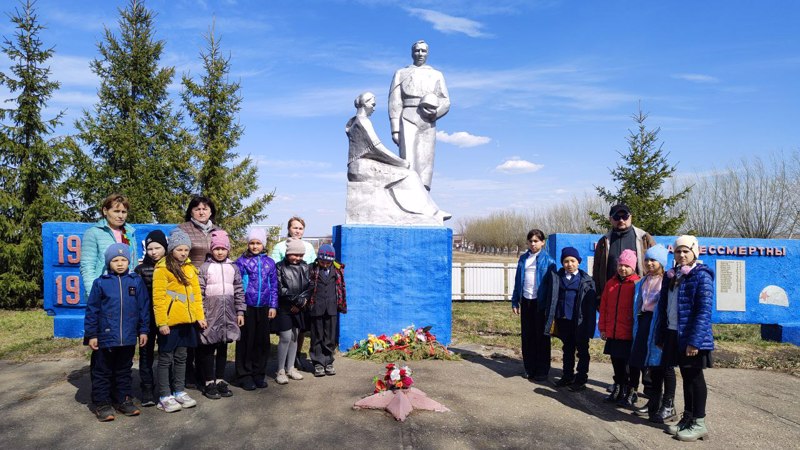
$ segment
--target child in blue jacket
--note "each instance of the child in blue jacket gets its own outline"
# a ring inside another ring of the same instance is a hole
[[[99,421],[114,421],[114,408],[121,413],[130,416],[140,415],[140,411],[132,402],[132,367],[136,344],[145,347],[150,323],[150,302],[144,281],[138,274],[128,272],[131,251],[128,245],[117,243],[109,246],[105,253],[105,265],[107,273],[96,279],[93,283],[87,303],[84,326],[84,338],[92,350],[91,365],[92,400],[95,406],[95,413]]]

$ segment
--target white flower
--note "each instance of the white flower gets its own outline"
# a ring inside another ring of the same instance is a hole
[[[390,374],[390,379],[393,381],[399,381],[400,379],[400,369],[396,368],[392,370]]]
[[[405,371],[405,375],[407,376],[411,376],[412,374],[412,373],[411,369],[407,366],[403,366],[402,369],[403,370]]]

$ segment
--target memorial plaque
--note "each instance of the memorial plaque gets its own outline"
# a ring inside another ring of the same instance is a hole
[[[746,311],[745,290],[746,290],[745,279],[745,261],[739,260],[716,260],[716,289],[717,311]]]

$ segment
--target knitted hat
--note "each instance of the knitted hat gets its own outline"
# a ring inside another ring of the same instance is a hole
[[[292,254],[301,255],[305,255],[305,247],[301,239],[288,238],[286,242],[286,255]]]
[[[170,254],[176,247],[183,245],[185,245],[191,248],[192,244],[190,237],[184,231],[179,228],[174,228],[170,233],[167,250]]]
[[[334,247],[329,244],[325,244],[320,247],[318,253],[318,259],[325,261],[334,261],[336,256]]]
[[[611,217],[615,216],[617,214],[623,212],[621,213],[631,214],[629,207],[625,204],[621,203],[615,205],[611,207],[609,215]]]
[[[163,231],[159,230],[153,230],[146,236],[144,248],[146,250],[149,245],[154,242],[160,244],[165,250],[168,247],[167,238]]]
[[[223,230],[215,230],[211,232],[210,249],[213,250],[219,248],[231,249],[230,241],[227,233]]]
[[[680,246],[686,247],[694,254],[694,258],[697,259],[699,258],[699,244],[697,239],[695,236],[687,235],[682,235],[676,239],[674,246],[675,251]]]
[[[582,259],[577,249],[573,247],[566,247],[562,249],[560,261],[563,263],[564,259],[567,257],[571,257],[575,258],[580,264],[582,261]]]
[[[620,255],[618,259],[618,265],[625,265],[635,270],[637,263],[637,255],[633,250],[629,249],[625,249]]]
[[[661,264],[662,268],[666,268],[667,266],[668,250],[664,246],[660,244],[656,244],[656,245],[648,249],[645,254],[645,259],[651,259],[657,261]]]
[[[261,227],[252,227],[248,232],[247,239],[248,243],[251,241],[258,241],[262,243],[262,245],[267,245],[267,240],[266,229]]]
[[[105,254],[105,266],[109,267],[110,262],[116,257],[121,256],[126,258],[130,265],[130,256],[131,252],[130,247],[126,244],[118,243],[114,243],[106,249]]]

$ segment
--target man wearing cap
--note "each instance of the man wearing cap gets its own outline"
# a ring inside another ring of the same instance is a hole
[[[344,265],[335,261],[335,249],[330,243],[320,246],[316,261],[311,265],[309,274],[311,295],[309,302],[309,308],[311,335],[311,344],[309,352],[309,356],[314,366],[314,377],[335,375],[335,370],[333,364],[337,341],[338,321],[338,313],[347,313],[345,284],[343,272]]]
[[[636,273],[640,276],[644,276],[644,257],[646,250],[655,245],[655,241],[649,233],[632,225],[632,215],[628,206],[621,203],[610,207],[609,220],[611,224],[611,230],[598,241],[595,250],[592,277],[594,278],[598,294],[603,292],[606,282],[617,273],[617,265],[620,254],[626,249],[633,250],[637,256],[637,264],[635,268]]]
[[[437,120],[448,113],[450,106],[449,94],[442,73],[426,64],[428,53],[428,44],[421,39],[412,45],[412,54],[413,64],[396,71],[390,87],[388,108],[393,141],[400,147],[399,156],[410,163],[410,168],[418,173],[426,189],[430,191],[433,169],[436,132],[435,127]]]

